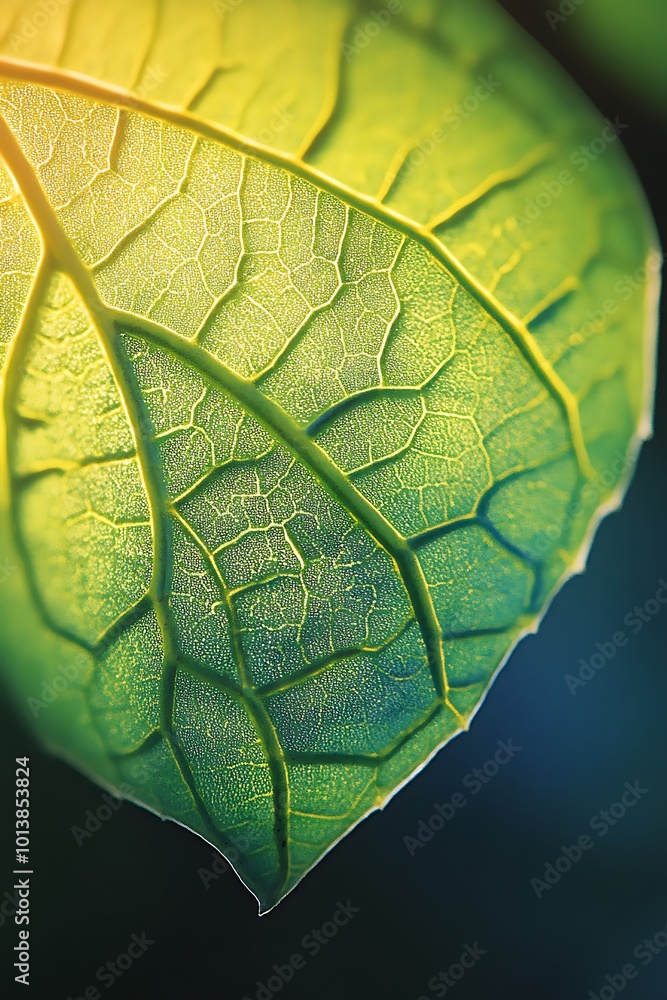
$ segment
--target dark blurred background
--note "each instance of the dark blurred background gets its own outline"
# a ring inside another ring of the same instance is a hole
[[[667,884],[667,607],[644,624],[589,683],[572,694],[563,678],[623,626],[624,616],[653,597],[667,574],[667,373],[662,349],[654,437],[645,447],[623,510],[602,523],[584,576],[573,579],[557,597],[537,636],[524,641],[504,669],[469,732],[449,745],[380,813],[376,813],[344,840],[275,911],[260,920],[254,899],[229,870],[211,878],[214,853],[201,839],[126,802],[79,846],[71,831],[104,804],[101,790],[66,765],[46,755],[6,708],[0,706],[1,775],[0,932],[2,996],[12,994],[11,949],[17,939],[12,919],[10,838],[14,756],[30,755],[34,870],[31,905],[32,986],[23,992],[39,998],[91,997],[97,970],[125,951],[133,934],[154,942],[110,988],[114,998],[257,998],[259,988],[299,951],[306,961],[285,986],[276,978],[258,1000],[278,995],[297,1000],[454,997],[458,1000],[610,1000],[620,992],[628,1000],[665,1000],[667,992]],[[618,9],[627,19],[610,28],[605,13],[614,3],[506,0],[505,8],[564,65],[605,115],[630,123],[622,138],[646,189],[665,243],[664,148],[667,74],[659,50],[665,45],[665,0],[634,0]],[[530,879],[544,876],[545,866],[590,830],[590,819],[620,799],[626,781],[647,791],[603,837],[593,832],[594,847],[538,899]],[[469,803],[424,846],[410,853],[404,840],[459,790]],[[476,796],[462,786],[465,775],[494,755],[499,739],[522,748]],[[348,899],[359,912],[318,950],[303,937],[325,925]],[[466,945],[482,956],[460,981],[432,980],[458,961]],[[629,962],[639,971],[627,984],[621,970]],[[652,949],[633,956],[636,947],[658,935]]]

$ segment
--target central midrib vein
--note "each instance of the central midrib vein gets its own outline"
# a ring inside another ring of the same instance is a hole
[[[230,129],[169,105],[148,101],[122,89],[79,74],[11,59],[0,56],[0,75],[10,80],[47,86],[142,114],[225,144],[239,152],[288,171],[327,191],[356,208],[420,243],[472,296],[509,337],[560,408],[568,428],[579,471],[584,480],[595,476],[585,444],[576,398],[543,354],[537,342],[525,324],[510,312],[456,257],[429,227],[405,216],[370,196],[365,195],[323,173],[293,154],[280,152],[237,133]]]
[[[262,394],[254,384],[233,372],[198,345],[185,340],[166,328],[144,318],[112,309],[102,302],[91,275],[74,250],[44,192],[31,165],[4,119],[0,114],[0,140],[8,165],[14,174],[37,225],[52,254],[73,279],[87,304],[102,321],[100,331],[107,349],[116,354],[113,317],[141,333],[150,340],[184,359],[231,395],[296,457],[314,473],[330,494],[361,523],[393,559],[410,597],[422,634],[437,694],[448,705],[463,728],[466,723],[448,699],[448,688],[440,626],[419,559],[406,541],[337,468],[326,454],[280,406]],[[166,506],[162,483],[155,483],[153,493],[159,494],[154,501],[158,508],[154,519],[158,524],[164,521],[163,511]],[[150,495],[150,479],[153,474],[151,458],[146,457],[142,464]],[[156,566],[154,580],[164,571]],[[124,368],[116,358],[113,366]],[[119,376],[126,381],[124,369]]]
[[[193,777],[182,750],[172,734],[172,715],[177,657],[168,616],[169,562],[164,556],[171,551],[166,492],[152,442],[137,431],[143,422],[139,391],[115,331],[114,319],[123,321],[148,339],[186,360],[234,398],[317,477],[330,494],[361,523],[392,558],[409,595],[424,640],[429,665],[440,701],[447,706],[463,729],[467,723],[449,700],[440,625],[418,558],[404,539],[338,470],[319,447],[281,407],[263,395],[252,383],[236,375],[203,349],[146,320],[110,309],[101,299],[91,275],[69,241],[30,164],[4,118],[0,114],[0,142],[4,160],[14,176],[46,247],[63,271],[70,276],[90,312],[121,393],[135,437],[137,455],[151,507],[154,554],[151,595],[162,634],[166,667],[162,711],[162,728],[207,828],[222,838],[196,788]],[[285,855],[278,842],[278,855]]]
[[[167,328],[145,318],[109,307],[109,312],[120,325],[136,333],[143,339],[173,354],[208,379],[210,383],[236,400],[246,412],[260,422],[278,442],[312,472],[334,500],[355,517],[391,557],[410,597],[425,645],[437,693],[453,712],[463,728],[466,723],[448,699],[448,688],[440,626],[419,559],[406,540],[354,486],[303,428],[278,404],[266,396],[251,382],[236,374],[207,351],[191,341],[186,340]]]
[[[163,671],[160,695],[160,729],[172,752],[175,762],[189,790],[208,836],[215,842],[227,842],[224,834],[217,827],[196,786],[192,772],[183,750],[174,735],[172,722],[177,660],[168,608],[171,577],[171,535],[167,514],[167,498],[154,442],[139,430],[144,424],[143,404],[134,376],[116,333],[111,315],[100,298],[90,275],[68,240],[36,177],[32,167],[2,115],[0,115],[0,146],[3,158],[18,185],[27,208],[40,234],[45,250],[60,269],[70,277],[85,305],[111,369],[134,436],[137,456],[151,511],[153,562],[149,595],[159,625],[163,643]]]

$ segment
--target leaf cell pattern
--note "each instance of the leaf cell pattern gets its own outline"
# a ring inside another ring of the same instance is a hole
[[[78,709],[116,774],[143,803],[197,831],[229,855],[264,909],[279,901],[332,844],[393,792],[469,720],[510,649],[536,622],[557,585],[578,560],[591,521],[623,477],[599,480],[620,448],[629,463],[642,430],[646,374],[637,356],[646,323],[636,301],[601,327],[581,333],[590,300],[646,252],[645,224],[628,222],[622,239],[612,229],[629,195],[623,167],[612,156],[597,168],[594,186],[606,185],[607,199],[567,191],[565,216],[581,211],[595,244],[575,247],[570,233],[551,256],[541,223],[524,235],[509,210],[562,165],[542,133],[574,136],[588,128],[549,96],[541,113],[517,101],[518,79],[508,75],[490,120],[484,104],[468,134],[469,154],[413,160],[436,110],[434,74],[448,94],[467,94],[507,28],[499,21],[479,62],[465,66],[456,54],[466,5],[417,4],[357,60],[332,59],[271,143],[254,141],[262,107],[271,106],[275,69],[297,44],[274,31],[248,52],[243,20],[265,9],[261,0],[248,0],[221,43],[246,54],[229,79],[202,46],[199,80],[169,79],[153,105],[128,93],[127,69],[76,64],[76,37],[91,26],[86,2],[69,12],[57,52],[23,64],[1,59],[0,286],[7,305],[0,320],[10,519],[32,602],[47,632],[85,652],[90,666],[76,691]],[[410,103],[426,120],[411,123],[398,96],[392,128],[367,77],[387,64],[415,66]],[[301,12],[301,33],[327,22],[339,46],[364,24],[365,10],[326,2],[318,14]],[[144,38],[143,67],[157,49],[166,54],[174,5],[165,2]],[[491,122],[502,136],[493,170],[475,148],[475,133]],[[297,79],[316,72],[300,48],[293,69]],[[205,7],[194,4],[190,29],[201,39]]]

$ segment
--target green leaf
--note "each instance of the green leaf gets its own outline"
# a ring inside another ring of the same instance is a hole
[[[391,797],[446,741],[465,728],[518,638],[534,629],[555,589],[584,562],[596,521],[619,503],[640,443],[650,430],[657,265],[653,232],[644,199],[613,131],[494,6],[420,0],[377,12],[339,2],[197,2],[52,4],[39,22],[30,3],[2,7],[0,228],[3,348],[0,552],[7,560],[1,639],[7,682],[49,746],[105,785],[196,831],[225,853],[265,910],[278,902],[341,836]]]

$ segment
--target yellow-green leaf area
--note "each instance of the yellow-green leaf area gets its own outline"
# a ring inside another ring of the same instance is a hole
[[[466,728],[519,637],[534,629],[559,584],[581,567],[601,513],[618,504],[650,421],[658,257],[650,216],[618,140],[572,87],[491,4],[416,0],[374,31],[371,8],[338,0],[245,0],[241,5],[144,0],[103,9],[93,0],[65,6],[31,32],[32,5],[18,0],[2,7],[0,73],[0,248],[2,407],[0,538],[15,570],[3,586],[2,650],[8,684],[25,704],[75,660],[81,669],[34,722],[47,743],[93,777],[195,831],[226,853],[265,911],[283,898],[330,847],[373,809],[380,807],[448,740]],[[579,170],[573,151],[606,134],[605,150]]]

